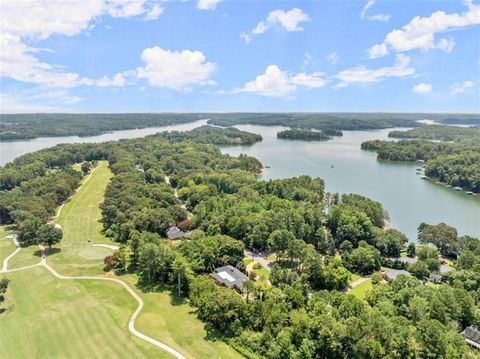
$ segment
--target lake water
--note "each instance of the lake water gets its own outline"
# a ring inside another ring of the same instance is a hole
[[[198,121],[177,125],[128,130],[114,131],[97,136],[81,137],[76,136],[60,137],[45,137],[28,140],[14,141],[8,141],[0,142],[0,165],[4,165],[19,156],[27,153],[54,146],[58,144],[69,143],[95,143],[111,141],[122,139],[137,138],[142,137],[164,131],[171,131],[175,130],[182,131],[187,131],[206,124],[207,120],[203,119]]]
[[[381,202],[389,214],[392,227],[401,230],[412,240],[416,238],[416,229],[421,222],[432,223],[444,222],[456,227],[460,233],[480,237],[480,196],[473,197],[438,185],[429,180],[422,180],[414,173],[418,164],[378,162],[375,153],[360,150],[360,145],[363,141],[375,139],[388,139],[387,134],[393,129],[370,131],[343,131],[343,137],[335,137],[332,141],[318,142],[278,140],[275,133],[286,128],[247,125],[237,126],[237,128],[262,135],[265,140],[250,147],[223,147],[222,152],[236,156],[243,153],[256,157],[265,165],[270,166],[263,175],[264,179],[293,177],[304,174],[325,179],[327,192],[358,193]],[[4,164],[23,154],[63,143],[91,143],[141,137],[163,131],[179,130],[184,131],[206,124],[206,119],[195,122],[173,126],[117,131],[101,135],[81,138],[76,136],[44,138],[22,141],[0,142],[0,165]]]
[[[266,166],[263,177],[267,179],[292,177],[304,174],[325,179],[326,191],[344,193],[358,193],[381,202],[389,214],[392,227],[401,230],[412,240],[416,239],[418,225],[422,222],[433,224],[444,222],[457,228],[460,234],[467,234],[480,238],[480,196],[469,196],[462,192],[457,192],[437,184],[433,181],[420,179],[415,170],[419,165],[415,163],[397,163],[377,161],[375,153],[360,150],[361,142],[376,139],[388,140],[388,132],[395,130],[405,130],[405,128],[368,131],[343,131],[343,137],[336,137],[331,141],[322,142],[282,140],[276,138],[276,132],[286,129],[282,127],[271,127],[248,125],[237,126],[237,128],[262,135],[265,140],[250,147],[224,147],[221,151],[235,156],[244,153],[257,158]]]

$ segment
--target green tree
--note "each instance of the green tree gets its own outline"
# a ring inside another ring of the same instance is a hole
[[[37,237],[40,243],[46,245],[50,248],[54,245],[59,243],[62,239],[63,238],[63,234],[62,229],[53,224],[46,224],[44,225],[43,225],[39,228],[37,233]]]

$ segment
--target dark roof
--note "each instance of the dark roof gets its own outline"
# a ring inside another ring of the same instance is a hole
[[[476,327],[471,326],[466,328],[465,327],[464,335],[465,341],[470,345],[479,349],[480,349],[480,332],[478,328]]]
[[[393,280],[399,275],[411,276],[411,275],[408,271],[402,270],[397,270],[389,269],[391,270],[387,270],[384,274],[385,279],[389,281]]]
[[[247,276],[231,265],[221,267],[217,268],[211,276],[214,278],[217,283],[224,285],[230,288],[234,287],[241,291],[243,290],[243,284],[248,278]]]
[[[173,239],[184,238],[186,235],[186,233],[178,229],[178,227],[174,226],[172,226],[166,230],[166,235],[168,239]]]

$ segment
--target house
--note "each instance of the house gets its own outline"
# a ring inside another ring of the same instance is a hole
[[[186,237],[186,233],[182,231],[177,227],[175,226],[171,226],[173,227],[168,228],[165,233],[168,239],[172,240],[177,239],[182,239]]]
[[[443,277],[441,274],[435,273],[431,273],[430,272],[429,279],[432,283],[436,283],[437,284],[442,283]]]
[[[395,279],[400,275],[411,276],[411,275],[408,271],[402,270],[395,270],[389,269],[383,274],[383,278],[387,281],[389,282]]]
[[[463,335],[466,343],[470,346],[477,349],[478,350],[480,350],[480,331],[478,327],[471,326],[464,329]]]
[[[247,276],[231,265],[227,265],[216,269],[215,268],[215,272],[211,276],[219,285],[223,285],[229,288],[233,288],[239,291],[239,292],[243,292],[243,285],[246,280],[248,280]]]

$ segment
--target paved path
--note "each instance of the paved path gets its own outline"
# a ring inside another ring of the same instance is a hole
[[[180,205],[180,207],[186,210],[186,207],[184,203],[180,201],[176,188],[171,187],[173,188],[175,198],[176,198]],[[165,182],[171,185],[170,178],[169,176],[165,176]]]
[[[97,280],[114,282],[120,285],[128,291],[130,295],[134,297],[138,304],[137,308],[130,318],[128,328],[131,333],[139,338],[148,342],[171,354],[178,359],[185,359],[187,358],[171,347],[157,340],[142,333],[135,328],[135,322],[137,318],[144,306],[144,303],[141,297],[127,284],[119,279],[97,276],[64,276],[55,271],[46,261],[45,248],[41,245],[39,246],[41,251],[41,261],[36,264],[8,270],[8,260],[20,251],[21,248],[15,238],[14,240],[17,247],[14,253],[13,253],[4,260],[0,273],[7,273],[30,269],[34,267],[43,266],[53,274],[57,278],[63,280]]]
[[[14,244],[15,242],[16,249],[14,252],[4,259],[2,266],[0,270],[0,273],[5,272],[7,271],[8,265],[8,261],[19,252],[21,248],[16,238],[13,238]]]
[[[272,261],[269,260],[262,256],[258,253],[256,253],[249,249],[245,249],[244,251],[244,255],[249,258],[254,259],[255,262],[257,262],[263,267],[269,271],[271,271],[271,265]]]
[[[366,276],[368,277],[362,277],[356,280],[349,284],[347,291],[347,292],[359,285],[371,279],[371,276]]]

